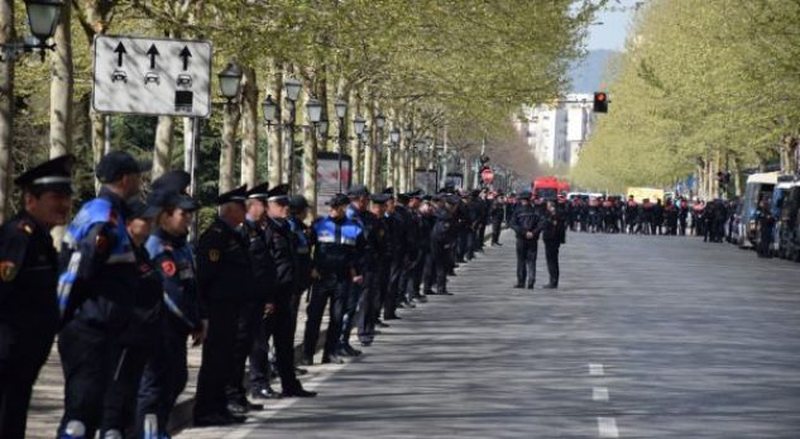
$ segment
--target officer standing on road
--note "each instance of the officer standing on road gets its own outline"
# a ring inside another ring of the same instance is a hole
[[[158,337],[147,363],[138,389],[136,437],[142,437],[145,427],[155,429],[161,437],[167,435],[167,424],[172,407],[185,386],[188,378],[186,345],[190,333],[196,346],[204,341],[207,326],[207,322],[197,289],[194,254],[187,241],[193,213],[198,207],[197,203],[184,193],[190,182],[189,174],[182,171],[171,171],[153,182],[151,192],[148,196],[148,204],[160,208],[153,229],[145,244],[145,248],[161,282],[159,296],[162,307],[157,324]],[[148,415],[156,415],[156,426],[145,426],[145,420]]]
[[[505,213],[505,200],[502,192],[499,192],[493,200],[491,200],[490,215],[492,230],[492,238],[491,245],[494,246],[503,246],[499,241],[500,234],[502,229],[502,224]]]
[[[23,201],[20,212],[3,224],[0,230],[0,437],[14,439],[25,437],[27,414],[33,386],[41,369],[49,355],[58,326],[59,312],[56,293],[58,273],[58,258],[49,232],[53,227],[67,224],[72,195],[71,178],[74,156],[66,155],[40,164],[18,177],[13,183],[22,189]]]
[[[294,195],[289,198],[290,214],[288,220],[290,229],[296,238],[295,242],[297,290],[292,299],[291,340],[295,340],[299,311],[302,297],[310,288],[313,281],[312,277],[313,263],[311,252],[314,244],[312,231],[304,222],[309,215],[309,203],[303,195]],[[296,368],[297,375],[304,375],[308,370]]]
[[[457,231],[453,214],[460,202],[460,198],[456,195],[440,195],[444,201],[444,206],[437,208],[434,214],[436,219],[431,235],[431,255],[435,265],[435,271],[436,295],[452,295],[447,288],[447,275],[450,271],[454,263],[454,256],[453,247],[458,238]]]
[[[273,337],[276,355],[276,364],[281,381],[283,397],[315,397],[317,393],[304,390],[298,378],[295,367],[292,314],[292,300],[299,292],[297,254],[297,238],[289,226],[289,184],[282,184],[269,191],[267,216],[265,234],[268,247],[276,269],[276,276],[274,302],[265,307],[266,323],[266,338]]]
[[[549,283],[541,287],[544,289],[554,289],[558,288],[559,278],[559,270],[558,255],[560,246],[562,242],[560,234],[560,221],[555,203],[548,200],[546,207],[546,212],[541,221],[542,238],[544,243],[549,276]]]
[[[251,257],[248,251],[249,243],[241,228],[246,218],[246,185],[218,196],[219,215],[200,237],[197,254],[198,264],[198,286],[208,309],[209,330],[202,355],[202,364],[199,372],[193,422],[198,426],[228,425],[245,421],[244,410],[231,411],[238,408],[229,405],[225,387],[230,383],[234,368],[233,362],[235,353],[236,337],[239,318],[244,303],[255,298],[257,289]]]
[[[139,275],[132,243],[126,229],[127,205],[125,201],[139,194],[142,182],[141,173],[149,170],[150,165],[141,163],[125,152],[113,151],[102,157],[96,168],[96,176],[102,184],[98,197],[84,204],[66,231],[60,256],[59,297],[60,310],[67,321],[60,333],[58,344],[65,380],[65,411],[59,427],[59,434],[66,437],[80,436],[93,437],[97,429],[103,427],[103,404],[117,395],[106,396],[111,380],[125,359],[119,337],[130,325],[135,305]]]
[[[339,354],[345,356],[359,356],[362,352],[352,347],[349,341],[352,330],[356,323],[356,314],[364,294],[365,282],[353,282],[347,295],[344,305]],[[367,188],[361,185],[352,187],[348,194],[350,201],[345,213],[347,219],[357,224],[365,235],[366,231],[365,218],[369,201],[369,192]],[[359,251],[355,254],[357,266],[356,270],[365,277],[369,268],[367,261],[367,249],[365,245],[358,248]]]
[[[343,363],[340,352],[340,336],[345,302],[353,283],[363,284],[364,278],[358,259],[365,245],[363,231],[360,225],[346,217],[345,207],[350,203],[350,198],[342,194],[336,194],[328,201],[329,213],[327,217],[318,219],[312,226],[316,242],[314,257],[314,284],[312,288],[304,341],[304,364],[309,365],[313,364],[313,356],[319,335],[322,317],[327,304],[329,308],[330,318],[322,360],[323,364],[328,363]]]
[[[388,238],[384,217],[385,213],[385,204],[390,197],[385,194],[372,194],[370,198],[371,204],[368,212],[363,215],[366,239],[366,262],[364,295],[357,319],[359,324],[358,335],[362,345],[367,346],[371,345],[376,334],[375,328],[380,310],[381,298],[384,261],[387,256],[386,245]]]
[[[523,191],[520,195],[518,200],[519,204],[513,213],[509,226],[515,231],[517,240],[516,244],[517,260],[517,283],[514,287],[533,289],[536,277],[536,263],[538,248],[538,242],[540,231],[540,215],[530,203],[531,194],[527,191]],[[554,230],[554,235],[560,240],[558,230]]]
[[[228,408],[232,414],[245,414],[250,411],[263,409],[263,405],[251,403],[247,398],[247,392],[244,386],[245,364],[254,344],[255,338],[260,331],[266,303],[271,303],[274,292],[275,268],[267,247],[263,226],[266,218],[266,200],[268,196],[268,184],[264,183],[255,186],[247,192],[245,220],[240,228],[247,243],[247,250],[250,258],[255,283],[250,296],[245,298],[240,310],[237,321],[236,340],[234,348],[233,371],[225,389],[228,400]],[[253,395],[260,398],[270,396],[266,388],[253,388]],[[266,395],[262,394],[266,390]]]

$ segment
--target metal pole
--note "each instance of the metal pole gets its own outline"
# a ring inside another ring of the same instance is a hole
[[[345,141],[344,132],[344,118],[340,116],[339,121],[339,137],[338,160],[338,179],[339,193],[343,193],[343,180],[342,175],[343,153],[344,145]]]
[[[104,116],[104,154],[109,154],[111,147],[111,116],[112,115],[108,114]]]
[[[192,127],[190,149],[188,156],[188,163],[185,163],[185,168],[188,167],[187,171],[190,175],[190,189],[189,187],[190,196],[195,197],[197,184],[196,179],[196,168],[197,156],[196,152],[199,146],[200,140],[200,129],[202,120],[198,118],[192,118]],[[190,240],[194,241],[198,235],[199,215],[194,215],[190,232]]]
[[[291,101],[289,128],[288,145],[288,157],[289,169],[288,176],[290,193],[294,194],[294,190],[295,186],[294,181],[295,167],[294,140],[294,136],[296,112],[296,103]]]

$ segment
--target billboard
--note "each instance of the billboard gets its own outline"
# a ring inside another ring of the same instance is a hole
[[[448,173],[445,178],[445,187],[451,186],[457,189],[464,189],[464,177],[462,173]]]
[[[428,194],[434,194],[438,192],[438,173],[436,170],[420,169],[416,169],[414,176],[414,188],[418,188],[424,190]]]
[[[341,168],[339,168],[339,154],[330,152],[319,152],[317,156],[317,184],[316,188],[317,198],[317,215],[323,215],[326,211],[325,203],[336,193],[346,193],[350,186],[352,174],[352,160],[350,156],[342,153]]]

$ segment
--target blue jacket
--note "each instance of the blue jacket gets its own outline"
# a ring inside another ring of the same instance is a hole
[[[346,218],[333,219],[329,216],[317,220],[312,226],[316,239],[314,267],[322,277],[333,275],[341,279],[346,278],[353,273],[360,274],[362,267],[361,255],[365,246],[364,230],[358,223]]]
[[[155,267],[161,275],[163,283],[163,302],[165,311],[185,324],[188,331],[201,327],[201,312],[197,288],[196,271],[193,253],[185,238],[173,236],[158,228],[147,240],[145,247]]]

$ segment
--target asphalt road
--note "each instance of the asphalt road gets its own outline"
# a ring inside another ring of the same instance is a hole
[[[343,366],[313,366],[308,385],[321,393],[317,399],[278,401],[238,428],[186,430],[181,438],[343,438],[366,437],[397,438],[603,438],[800,438],[800,264],[763,259],[725,244],[705,244],[694,238],[641,237],[571,234],[562,250],[561,290],[513,290],[515,266],[513,238],[507,233],[502,248],[490,248],[451,279],[452,297],[433,297],[430,303],[402,314],[404,319],[389,328],[361,358]],[[544,250],[540,248],[539,284],[545,284]]]

